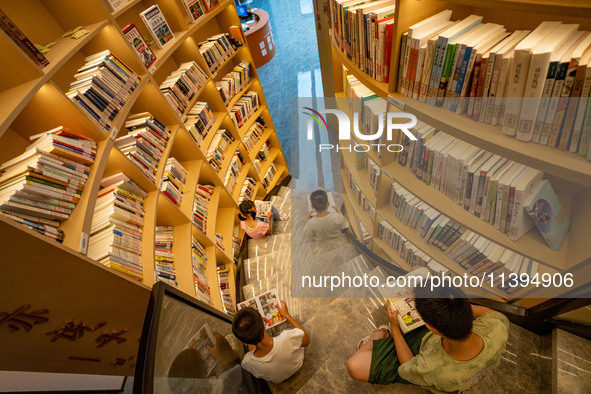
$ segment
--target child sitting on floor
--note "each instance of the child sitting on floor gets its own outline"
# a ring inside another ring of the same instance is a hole
[[[306,221],[305,231],[308,238],[316,240],[325,240],[337,237],[341,234],[344,229],[348,228],[348,222],[342,214],[337,206],[332,207],[336,212],[328,212],[330,207],[327,193],[322,190],[316,190],[310,194],[310,200],[312,208],[318,213],[312,218],[312,212],[308,211]]]
[[[261,238],[271,234],[272,231],[273,221],[285,220],[285,218],[281,218],[279,213],[273,205],[266,216],[266,222],[262,220],[257,219],[257,211],[254,202],[250,200],[243,200],[239,206],[239,212],[238,217],[241,221],[240,226],[250,238],[255,239]]]
[[[462,291],[456,288],[435,288],[432,292],[429,280],[424,286],[414,288],[416,308],[425,323],[425,327],[421,327],[403,335],[398,324],[397,311],[392,308],[388,301],[388,314],[391,331],[384,325],[369,338],[347,362],[348,373],[357,380],[380,384],[401,383],[414,383],[435,393],[456,392],[466,390],[475,384],[498,364],[508,339],[509,321],[503,314],[481,306],[471,305]]]
[[[267,334],[262,317],[257,310],[249,307],[242,308],[235,316],[232,325],[232,331],[239,340],[248,345],[249,351],[242,360],[242,367],[257,377],[275,383],[279,383],[287,379],[300,369],[303,363],[304,355],[303,347],[310,345],[310,338],[300,325],[290,316],[285,301],[281,301],[281,305],[278,309],[281,315],[295,328],[283,331],[277,337],[272,338]]]

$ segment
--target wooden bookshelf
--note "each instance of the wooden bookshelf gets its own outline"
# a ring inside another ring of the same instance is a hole
[[[367,169],[356,170],[356,153],[341,149],[341,161],[377,212],[374,226],[351,192],[346,171],[342,171],[345,196],[345,204],[353,231],[359,239],[358,225],[359,220],[373,236],[374,249],[407,271],[412,268],[376,235],[381,216],[417,247],[454,272],[464,275],[465,270],[434,246],[428,244],[411,228],[402,224],[391,212],[387,202],[391,183],[395,181],[438,211],[497,244],[539,262],[539,273],[572,272],[574,277],[582,277],[591,258],[591,249],[585,237],[587,224],[591,218],[591,163],[578,155],[533,143],[522,142],[503,134],[500,126],[492,126],[471,120],[464,115],[458,115],[445,108],[433,106],[405,96],[397,91],[397,85],[401,38],[410,26],[445,9],[453,10],[452,20],[459,20],[473,14],[484,16],[484,22],[504,25],[509,32],[526,29],[532,30],[544,20],[557,20],[579,24],[579,30],[589,30],[591,26],[590,2],[582,0],[563,1],[553,0],[443,0],[395,0],[396,11],[389,79],[388,83],[380,82],[365,73],[340,49],[327,21],[323,19],[323,30],[317,30],[325,96],[336,98],[337,108],[349,114],[346,100],[345,73],[352,75],[378,96],[388,98],[387,112],[411,112],[421,121],[461,140],[517,162],[543,171],[552,184],[572,221],[571,228],[559,250],[555,251],[549,248],[535,227],[517,241],[510,240],[507,235],[462,208],[436,189],[417,179],[411,170],[398,164],[391,153],[379,154],[371,149],[366,155],[382,169],[377,194],[369,185]],[[506,300],[535,296],[537,289],[529,287],[509,295],[495,288],[483,289],[483,297],[500,297]],[[368,142],[358,140],[352,132],[351,143],[363,144]],[[340,147],[347,147],[350,143],[342,141]]]
[[[0,33],[0,49],[5,54],[0,70],[0,161],[4,162],[21,154],[29,144],[28,136],[63,125],[96,140],[98,145],[96,158],[77,207],[60,228],[67,234],[62,245],[1,216],[2,249],[8,251],[2,264],[5,274],[0,282],[4,296],[0,304],[0,312],[11,311],[24,304],[48,308],[50,321],[41,328],[34,328],[28,336],[16,339],[1,353],[0,368],[37,371],[121,375],[133,375],[133,367],[117,368],[111,362],[117,357],[135,355],[151,287],[154,283],[154,244],[155,226],[172,226],[174,262],[179,289],[192,296],[196,295],[192,272],[191,241],[194,236],[205,248],[208,261],[206,274],[214,307],[223,312],[216,269],[220,265],[230,269],[230,286],[235,283],[232,243],[239,193],[247,175],[256,179],[255,196],[260,198],[289,173],[256,71],[250,50],[246,45],[240,47],[212,73],[198,49],[198,43],[214,35],[228,32],[231,25],[241,26],[233,0],[226,0],[193,24],[179,0],[132,0],[113,13],[105,0],[48,2],[30,2],[21,5],[1,0],[0,6],[32,42],[45,43],[60,40],[46,55],[51,64],[40,70],[4,32]],[[145,210],[142,246],[143,280],[139,281],[88,259],[81,245],[89,234],[101,179],[122,171],[149,194],[144,203]],[[78,69],[85,63],[84,58],[107,48],[140,76],[141,81],[113,121],[110,133],[103,132],[65,96]],[[159,85],[183,63],[194,60],[209,77],[194,95],[184,116],[196,101],[207,102],[214,114],[215,122],[202,143],[198,145],[183,124],[183,117],[176,114],[160,90]],[[115,139],[126,134],[125,123],[129,115],[148,111],[171,130],[171,134],[153,181],[115,147]],[[151,47],[158,59],[148,70],[120,31],[129,23],[134,23],[145,39],[152,38],[138,14],[153,4],[158,4],[176,37],[163,48]],[[90,325],[95,321],[106,320],[109,330],[128,328],[127,342],[118,348],[114,344],[98,350],[90,335],[81,350],[64,342],[50,343],[46,332],[63,324],[66,319],[82,319]],[[278,171],[268,188],[261,187],[259,178],[252,167],[253,155],[247,154],[240,138],[261,114],[268,127],[255,149],[260,149],[267,140],[271,142],[273,153],[265,165],[275,164]],[[214,85],[241,60],[251,63],[251,79],[226,107]],[[176,158],[188,172],[180,207],[169,200],[159,189],[168,157]],[[197,184],[212,184],[215,188],[209,206],[206,234],[202,232],[192,223],[193,201]],[[228,148],[221,172],[217,173],[204,157],[213,137],[220,128],[227,129],[236,139]],[[259,94],[260,108],[239,130],[229,117],[229,110],[247,90],[254,90]],[[235,150],[242,152],[245,162],[232,194],[224,188],[223,180]],[[90,32],[80,39],[60,38],[65,31],[80,25]],[[224,236],[224,252],[215,246],[215,232]],[[236,305],[236,292],[231,288],[232,304]],[[27,357],[18,357],[21,351],[27,352]],[[7,330],[0,337],[13,335]]]

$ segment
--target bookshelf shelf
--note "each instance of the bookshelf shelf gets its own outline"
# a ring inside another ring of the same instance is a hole
[[[414,114],[419,119],[444,132],[469,143],[523,164],[539,169],[547,173],[591,188],[591,162],[576,154],[537,144],[519,141],[512,137],[503,134],[500,126],[492,126],[474,121],[464,116],[455,114],[445,108],[432,106],[395,93],[396,97],[404,103],[404,111]]]
[[[257,178],[262,179],[266,173],[272,163],[277,156],[279,152],[279,148],[271,148],[269,151],[269,157],[265,160],[264,160],[262,165],[261,166],[261,170],[258,174],[257,172]]]
[[[116,326],[109,329],[128,327],[130,336],[125,345],[101,354],[99,358],[120,357],[119,351],[136,354],[150,289],[155,280],[155,226],[172,226],[174,262],[179,289],[193,297],[197,296],[193,279],[191,246],[193,237],[204,246],[208,260],[206,274],[214,307],[223,311],[216,268],[221,265],[230,270],[230,292],[234,306],[236,299],[232,242],[239,192],[246,175],[254,173],[251,160],[239,138],[246,130],[236,128],[213,82],[242,59],[254,65],[249,49],[240,46],[212,75],[197,47],[198,42],[221,33],[227,33],[231,25],[241,25],[232,0],[227,0],[192,24],[182,4],[176,0],[132,0],[113,13],[103,0],[64,0],[59,2],[3,3],[2,8],[32,42],[49,42],[75,26],[82,26],[90,32],[80,39],[62,38],[46,55],[50,63],[40,70],[4,32],[0,33],[0,47],[5,59],[0,66],[0,162],[8,161],[22,154],[29,144],[30,136],[62,125],[97,141],[97,153],[79,202],[68,219],[59,225],[66,236],[62,245],[0,215],[0,230],[10,235],[2,239],[3,249],[10,249],[6,256],[32,263],[28,265],[1,263],[3,270],[18,281],[2,276],[0,287],[10,294],[5,300],[26,303],[33,302],[49,309],[57,321],[75,318],[90,322],[103,319]],[[144,209],[141,252],[143,279],[139,281],[92,260],[79,251],[90,232],[101,179],[122,172],[149,194],[144,200]],[[111,132],[104,133],[65,94],[79,69],[86,63],[84,59],[107,49],[141,77],[140,82],[112,122]],[[115,139],[128,133],[125,124],[129,116],[148,111],[172,132],[158,164],[154,182],[115,146]],[[67,360],[72,348],[48,343],[43,329],[34,338],[16,342],[3,350],[0,364],[6,371],[14,368],[14,358],[25,349],[31,354],[49,354],[49,360],[29,357],[18,366],[21,370],[119,375],[128,373],[105,362],[98,366]],[[152,38],[138,14],[154,4],[159,4],[176,38],[163,48],[151,47],[158,58],[148,70],[119,29],[133,22],[146,40]],[[158,87],[182,62],[195,61],[209,77],[194,95],[185,113],[178,116]],[[197,145],[183,124],[184,116],[197,100],[207,102],[216,120],[201,146]],[[173,157],[188,171],[180,207],[171,202],[159,189],[167,160]],[[236,138],[229,148],[220,172],[216,173],[204,156],[219,128],[226,129]],[[207,230],[204,234],[192,223],[195,191],[198,184],[215,186],[208,208]],[[249,89],[256,89],[262,107],[245,126],[249,127],[263,111],[268,128],[264,136],[265,140],[272,139],[275,131],[254,66],[251,66],[251,80],[233,101],[232,105]],[[223,179],[236,149],[243,153],[245,162],[232,195],[223,185]],[[273,185],[288,174],[280,145],[273,142],[275,164],[278,170]],[[223,235],[225,252],[216,248],[216,232]],[[95,344],[84,349],[84,354],[98,355]],[[258,182],[254,194],[261,199],[265,191]],[[0,302],[0,312],[15,306]],[[17,249],[8,245],[23,245]]]
[[[272,179],[267,188],[265,188],[265,194],[269,193],[277,184],[284,176],[285,173],[286,175],[287,167],[284,165],[279,164],[275,166],[277,171],[275,175]]]
[[[257,142],[253,147],[249,153],[248,156],[251,161],[253,161],[256,157],[258,153],[261,149],[267,140],[269,140],[270,136],[275,133],[275,130],[268,128],[267,127]]]
[[[229,109],[233,107],[240,98],[242,98],[243,94],[249,90],[253,85],[255,81],[256,80],[251,79],[251,81],[240,91],[232,98],[226,107]]]
[[[391,183],[395,181],[421,200],[440,212],[493,242],[539,263],[538,273],[579,272],[591,256],[591,250],[584,239],[585,227],[591,218],[591,163],[579,155],[531,142],[527,143],[503,134],[501,126],[491,126],[454,113],[446,108],[433,106],[408,97],[397,91],[397,86],[402,35],[414,24],[445,9],[453,10],[452,20],[460,20],[472,14],[484,16],[484,22],[497,23],[505,26],[508,32],[525,29],[532,30],[543,21],[560,20],[564,23],[579,24],[579,30],[588,30],[591,25],[590,2],[581,0],[563,2],[556,0],[462,0],[434,1],[396,0],[389,82],[381,83],[364,72],[338,47],[332,26],[318,30],[321,62],[332,73],[324,73],[325,95],[337,98],[337,108],[349,114],[349,108],[345,100],[347,88],[345,74],[353,75],[376,95],[388,99],[387,112],[409,112],[421,121],[460,140],[530,167],[541,170],[559,194],[560,201],[571,218],[571,227],[559,250],[551,250],[535,227],[517,241],[510,240],[508,236],[457,205],[442,193],[417,178],[411,170],[398,164],[393,153],[371,150],[365,154],[383,170],[375,197],[368,181],[368,169],[356,170],[356,153],[341,150],[341,161],[370,202],[377,209],[377,217],[384,215],[392,226],[418,247],[440,263],[461,274],[465,271],[433,245],[426,244],[410,227],[406,227],[391,213],[387,202]],[[348,184],[348,178],[344,178],[345,206],[350,211],[351,226],[359,238],[359,230],[355,227],[361,222],[374,237],[374,246],[383,250],[386,255],[405,269],[409,270],[408,264],[401,264],[397,252],[390,249],[377,237],[378,223],[368,227],[369,219],[354,197]],[[514,292],[510,298],[534,296],[540,293],[531,287]],[[486,290],[509,298],[507,294],[495,288]],[[350,143],[367,144],[354,136]],[[383,178],[387,174],[390,180]]]
[[[350,203],[363,225],[369,233],[374,233],[374,224],[370,215],[366,212],[363,209],[357,202],[354,198],[348,182],[343,182],[343,187],[346,191],[346,195]],[[342,174],[344,180],[345,179],[346,173],[343,170]]]
[[[238,135],[240,139],[243,138],[246,133],[261,114],[266,110],[268,110],[266,106],[265,105],[261,105],[259,109],[238,129]]]

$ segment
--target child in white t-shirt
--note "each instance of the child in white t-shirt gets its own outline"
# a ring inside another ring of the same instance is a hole
[[[333,206],[334,212],[329,212],[330,205],[327,193],[322,190],[318,190],[311,193],[310,198],[310,202],[313,209],[317,212],[316,216],[312,217],[312,212],[307,212],[305,231],[308,238],[316,240],[325,240],[337,237],[349,226],[347,221],[337,206]]]
[[[278,336],[274,338],[269,337],[265,330],[263,320],[259,312],[252,308],[246,307],[242,309],[235,315],[232,326],[233,334],[244,343],[248,345],[249,351],[242,360],[242,367],[258,378],[261,378],[274,383],[280,383],[290,377],[302,367],[304,356],[303,347],[309,346],[310,338],[300,325],[289,315],[285,301],[281,301],[281,306],[277,309],[294,328],[289,330],[285,330]]]

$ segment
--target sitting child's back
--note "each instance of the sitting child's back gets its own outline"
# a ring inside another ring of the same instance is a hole
[[[325,240],[337,237],[341,234],[344,229],[348,228],[348,222],[340,212],[337,206],[333,207],[335,212],[329,212],[330,205],[327,193],[322,190],[317,190],[310,194],[310,202],[313,209],[317,212],[316,216],[312,216],[312,212],[309,211],[306,220],[305,230],[308,237],[315,240]]]

